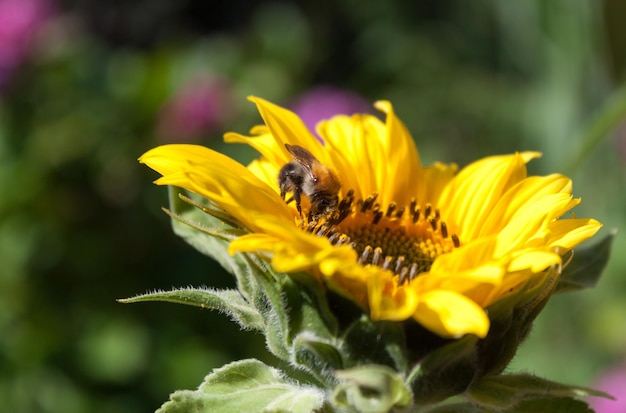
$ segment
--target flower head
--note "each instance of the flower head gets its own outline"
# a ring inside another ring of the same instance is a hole
[[[534,151],[482,158],[457,172],[457,166],[439,163],[423,167],[412,137],[386,101],[376,102],[376,108],[387,114],[385,123],[371,115],[336,116],[317,125],[318,140],[294,113],[259,98],[252,97],[266,124],[252,129],[250,137],[234,133],[225,134],[226,141],[249,144],[262,155],[246,167],[208,148],[192,145],[165,145],[146,152],[139,160],[163,175],[156,184],[178,186],[208,198],[230,214],[248,231],[230,244],[229,252],[255,253],[267,258],[279,272],[308,272],[336,292],[354,301],[374,319],[401,321],[411,318],[441,337],[457,337],[470,333],[484,338],[489,330],[488,308],[506,298],[534,291],[561,267],[564,255],[597,232],[602,224],[592,219],[569,218],[564,215],[581,201],[572,196],[571,181],[563,175],[527,176],[526,163],[540,155]],[[281,182],[278,177],[286,174],[285,165],[305,169]],[[337,178],[341,188],[328,189],[327,173]],[[320,209],[317,202],[336,195],[338,200]],[[320,196],[322,190],[331,195]]]

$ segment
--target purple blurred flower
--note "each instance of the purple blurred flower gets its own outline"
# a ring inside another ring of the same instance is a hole
[[[29,53],[35,38],[39,30],[49,18],[54,8],[51,0],[0,0],[0,90],[7,83],[13,71],[26,57]]]
[[[165,142],[184,141],[197,141],[207,134],[214,132],[234,116],[234,107],[230,86],[224,79],[207,76],[193,78],[181,87],[167,103],[162,107],[158,127],[158,133],[160,140]]]
[[[351,115],[355,113],[372,113],[372,107],[370,103],[360,96],[355,93],[330,86],[319,86],[314,88],[297,98],[290,106],[293,111],[299,115],[306,125],[311,131],[315,131],[316,124],[321,120],[326,119],[338,114]]]
[[[613,396],[617,400],[613,400],[596,397],[589,399],[589,405],[597,413],[622,413],[626,412],[626,364],[622,365],[605,372],[596,382],[592,387],[605,392]]]

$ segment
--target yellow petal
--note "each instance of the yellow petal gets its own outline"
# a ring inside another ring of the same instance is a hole
[[[594,219],[561,219],[550,224],[551,235],[548,241],[548,246],[562,254],[579,244],[590,238],[602,227],[601,223]]]
[[[443,337],[458,338],[467,334],[473,334],[481,338],[486,337],[490,324],[489,319],[483,309],[471,300],[464,296],[447,290],[433,290],[425,293],[419,296],[419,303],[413,317],[421,324],[430,330]]]
[[[423,169],[425,184],[419,187],[416,197],[423,204],[431,203],[433,205],[439,205],[439,199],[443,190],[446,186],[453,178],[458,168],[457,164],[445,164],[438,162],[429,167]]]
[[[534,249],[528,249],[530,250],[518,251],[517,250],[508,266],[508,271],[514,272],[529,269],[534,273],[540,272],[553,265],[557,265],[561,264],[561,258],[559,255],[549,251]]]
[[[328,254],[320,264],[320,270],[325,276],[330,277],[334,276],[341,272],[343,277],[363,281],[367,279],[366,271],[363,269],[367,267],[360,266],[356,262],[356,253],[350,246],[345,245],[343,246],[335,247],[332,254]]]
[[[538,247],[545,245],[550,235],[548,224],[553,220],[555,215],[560,214],[563,210],[571,205],[571,195],[564,193],[558,193],[534,200],[518,211],[515,214],[506,225],[498,234],[498,247],[495,252],[495,256],[502,256],[510,251],[533,246]]]
[[[276,140],[269,132],[258,136],[250,137],[231,132],[224,135],[224,141],[228,143],[244,143],[249,145],[258,151],[262,156],[264,158],[276,166],[285,164],[293,159],[286,153]]]
[[[488,265],[483,272],[486,281],[488,279],[498,278],[502,270],[497,266],[491,264],[495,264],[494,255],[498,242],[497,237],[490,237],[478,240],[463,246],[447,254],[443,254],[436,258],[430,270],[430,274],[440,274],[445,277],[453,274],[471,272]]]
[[[285,143],[301,146],[307,149],[321,162],[326,165],[330,162],[327,152],[323,150],[323,145],[315,138],[296,114],[284,108],[278,106],[258,97],[251,96],[247,98],[256,104],[260,114],[264,120],[267,127],[276,141],[279,149],[283,152],[283,160],[291,160],[291,157],[285,148]]]
[[[293,213],[276,192],[276,191],[252,174],[246,167],[219,153],[198,145],[165,145],[150,150],[139,159],[141,161],[164,176],[155,182],[160,185],[171,185],[187,189],[214,201],[230,214],[234,216],[248,228],[254,230],[261,230],[256,221],[249,218],[256,213],[270,213],[288,223],[293,223]]]
[[[279,171],[275,163],[267,161],[263,158],[254,160],[249,164],[247,168],[251,173],[262,181],[269,187],[273,189],[279,195],[279,188],[277,183],[277,179]]]
[[[540,154],[530,152],[512,155],[488,157],[475,162],[462,169],[458,175],[450,182],[443,191],[440,200],[440,207],[445,204],[446,210],[446,220],[452,231],[457,233],[462,240],[473,239],[477,238],[486,217],[494,207],[504,192],[527,176],[525,165],[528,159]]]
[[[237,252],[258,252],[262,251],[267,252],[271,252],[280,240],[280,239],[270,235],[261,233],[252,233],[241,236],[234,240],[229,244],[228,251],[230,255],[234,255]]]
[[[519,211],[545,197],[551,195],[559,193],[571,194],[571,180],[563,175],[554,174],[547,176],[538,176],[528,177],[512,187],[502,196],[493,209],[492,209],[483,223],[478,235],[480,237],[496,233],[506,226]]]
[[[415,313],[418,303],[418,295],[416,291],[403,285],[399,285],[397,281],[389,271],[384,271],[376,267],[370,267],[373,272],[368,279],[367,285],[369,298],[370,314],[371,318],[375,320],[381,320],[400,321],[409,318]]]
[[[318,124],[318,133],[324,139],[330,160],[329,166],[333,167],[341,178],[343,190],[354,189],[356,198],[364,198],[384,188],[381,170],[385,168],[384,147],[385,131],[384,124],[378,119],[370,115],[355,115],[351,117],[340,115]]]
[[[424,182],[422,169],[418,151],[413,139],[403,123],[396,115],[390,102],[386,101],[377,101],[374,106],[386,114],[386,144],[383,152],[387,168],[383,171],[384,187],[389,188],[381,196],[381,203],[385,206],[394,201],[401,205],[408,204],[413,196],[419,195],[419,188]],[[393,182],[393,185],[389,186],[387,182]]]

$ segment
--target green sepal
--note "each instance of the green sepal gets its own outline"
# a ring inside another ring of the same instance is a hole
[[[482,375],[499,374],[504,370],[530,332],[532,324],[553,293],[559,278],[559,267],[554,266],[547,269],[540,277],[538,283],[536,279],[527,280],[528,286],[522,287],[520,292],[515,293],[498,301],[487,308],[491,323],[488,335],[478,343],[479,364]]]
[[[286,311],[289,320],[287,336],[290,343],[297,336],[305,332],[311,332],[320,337],[327,340],[333,340],[337,335],[338,326],[336,319],[328,307],[325,292],[320,282],[309,274],[293,273],[286,276],[282,276],[279,287],[284,296],[284,307],[281,309]]]
[[[236,236],[246,234],[234,219],[209,201],[204,199],[199,203],[180,193],[181,189],[169,187],[170,211],[165,210],[171,218],[174,232],[201,253],[214,259],[224,268],[235,276],[238,288],[242,295],[259,313],[263,321],[266,343],[270,352],[282,360],[290,360],[290,353],[287,337],[289,329],[289,320],[286,314],[283,295],[276,285],[276,279],[280,279],[282,275],[274,273],[269,265],[252,254],[241,254],[229,255],[227,246]]]
[[[404,332],[400,323],[384,321],[374,321],[364,315],[348,326],[341,338],[341,348],[346,367],[350,367],[367,363],[386,365],[393,368],[401,374],[405,374],[407,370],[407,364]]]
[[[612,243],[617,233],[616,229],[612,231],[602,239],[589,247],[575,250],[572,260],[564,269],[556,288],[555,293],[564,292],[594,287],[598,281],[602,273],[608,262]]]
[[[252,296],[254,305],[261,314],[265,322],[265,328],[264,333],[268,350],[277,357],[285,361],[291,361],[291,351],[288,338],[289,332],[289,320],[285,303],[284,296],[278,287],[278,283],[273,278],[269,271],[263,272],[259,267],[251,271],[249,275]]]
[[[363,365],[349,369],[336,371],[335,376],[340,382],[333,391],[333,403],[340,407],[351,407],[362,413],[386,413],[395,408],[407,407],[411,401],[411,392],[404,384],[401,376],[395,371],[387,366],[377,365]]]
[[[243,328],[263,331],[264,327],[264,322],[259,312],[248,302],[242,297],[238,290],[223,290],[192,288],[183,288],[169,291],[160,291],[143,294],[131,298],[117,300],[123,303],[132,303],[150,301],[159,301],[170,302],[189,305],[216,310],[228,315]]]
[[[280,295],[281,301],[269,305],[268,311],[277,321],[276,327],[281,326],[279,334],[286,351],[290,357],[282,359],[290,362],[295,368],[302,369],[321,382],[329,386],[334,385],[334,380],[332,376],[334,369],[344,367],[344,362],[336,344],[336,336],[337,322],[328,308],[320,283],[309,275],[291,274],[288,276],[284,275],[279,279],[267,286],[268,290],[276,289],[276,293]],[[266,331],[266,335],[274,334],[274,331]]]
[[[461,393],[470,385],[477,372],[477,358],[476,347],[479,338],[469,335],[446,344],[431,352],[417,365],[413,369],[407,379],[407,384],[413,391],[415,404],[421,405],[432,404]]]
[[[311,277],[301,277],[276,273],[270,268],[263,270],[251,264],[251,270],[248,275],[255,306],[262,316],[266,327],[264,332],[269,350],[279,358],[305,370],[319,378],[316,369],[320,362],[331,365],[340,362],[340,358],[330,352],[320,352],[321,359],[296,356],[296,351],[295,347],[297,339],[316,337],[315,341],[319,343],[333,343],[336,337],[336,321],[327,307],[320,284]],[[301,348],[297,351],[309,351]],[[304,363],[311,360],[312,364]]]
[[[182,194],[180,189],[169,186],[168,191],[170,209],[163,209],[171,217],[171,223],[175,234],[179,236],[201,253],[214,259],[222,265],[228,271],[231,267],[231,257],[227,251],[229,242],[246,233],[242,228],[238,226],[234,218],[229,219],[226,213],[211,205],[209,200],[202,200],[208,204],[201,204]]]
[[[552,401],[555,407],[569,406],[572,399],[590,396],[613,398],[608,394],[591,389],[574,386],[570,386],[554,382],[528,374],[508,374],[506,375],[486,376],[470,387],[466,393],[471,400],[485,408],[508,412],[525,411],[533,410],[516,410],[535,400]],[[542,408],[541,411],[550,412],[554,411]],[[570,410],[585,412],[589,410]],[[554,410],[559,412],[564,410]],[[572,408],[575,408],[575,403]]]
[[[206,413],[258,412],[269,413],[309,413],[320,409],[324,403],[324,393],[319,389],[308,386],[302,386],[286,377],[282,372],[274,368],[270,367],[255,359],[248,359],[231,363],[210,373],[196,391],[187,390],[174,392],[168,401],[158,409],[156,413],[185,413],[189,412]]]
[[[241,254],[229,255],[228,250],[228,244],[234,239],[246,233],[233,218],[213,204],[209,200],[203,199],[204,205],[182,194],[178,188],[169,187],[170,210],[164,209],[171,219],[172,228],[176,234],[201,253],[214,259],[227,271],[235,276],[239,290],[246,300],[253,303],[258,285],[250,274],[251,272],[266,273],[268,265],[257,257],[250,254],[245,255]]]
[[[319,337],[323,340],[330,341],[336,336],[337,323],[332,313],[328,308],[324,290],[318,281],[309,275],[290,274],[289,276],[275,272],[269,264],[253,254],[228,255],[228,244],[236,237],[245,234],[237,221],[208,200],[202,200],[202,204],[180,194],[179,189],[170,187],[170,211],[166,211],[171,218],[174,232],[200,252],[215,259],[228,271],[236,276],[238,287],[244,299],[254,307],[262,319],[268,348],[274,355],[285,361],[293,362],[293,341],[295,337],[307,332]]]

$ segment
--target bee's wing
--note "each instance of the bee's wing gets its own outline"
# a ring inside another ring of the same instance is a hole
[[[287,150],[299,164],[303,166],[313,181],[318,179],[314,172],[314,167],[320,164],[319,160],[311,153],[306,149],[300,146],[294,145],[284,144]]]

